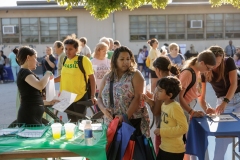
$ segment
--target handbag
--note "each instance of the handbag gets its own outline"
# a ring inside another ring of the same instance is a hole
[[[135,128],[124,122],[123,121],[120,127],[119,124],[119,118],[115,117],[110,123],[108,127],[107,139],[108,141],[106,148],[107,152],[107,159],[110,160],[122,160],[127,147],[131,136],[135,129]],[[113,96],[113,81],[110,81],[110,106],[113,107],[114,107]]]
[[[107,133],[107,141],[106,150],[107,152],[109,148],[111,143],[112,143],[112,142],[114,138],[114,136],[116,133],[119,122],[119,118],[114,118],[110,123],[108,126]]]
[[[145,63],[147,67],[150,67],[150,59],[151,58],[147,57]]]

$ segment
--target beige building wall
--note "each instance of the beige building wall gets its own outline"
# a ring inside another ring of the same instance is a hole
[[[239,10],[229,5],[227,5],[217,8],[213,8],[209,5],[200,5],[196,6],[190,5],[168,5],[165,10],[161,9],[154,9],[148,6],[143,7],[133,11],[125,10],[119,11],[112,14],[107,19],[103,20],[98,20],[91,16],[89,12],[84,9],[76,8],[72,9],[71,11],[67,11],[63,8],[55,9],[46,9],[24,10],[8,10],[8,13],[4,10],[0,11],[1,18],[10,18],[33,17],[60,17],[77,16],[78,33],[77,34],[79,38],[82,36],[87,37],[89,46],[93,52],[95,46],[100,38],[104,36],[113,38],[120,41],[122,45],[126,45],[132,50],[134,54],[138,53],[139,48],[142,48],[143,45],[147,45],[147,42],[143,41],[130,41],[129,24],[129,15],[154,15],[185,14],[195,14],[218,13],[239,13]],[[179,44],[186,44],[186,48],[189,49],[190,44],[194,44],[196,51],[201,51],[207,48],[211,45],[218,45],[224,47],[228,44],[229,39],[213,39],[209,40],[179,40],[173,41],[159,40],[160,44],[159,48],[165,43],[175,42]],[[45,54],[45,47],[54,45],[52,44],[0,44],[0,50],[2,47],[4,52],[7,56],[15,46],[28,45],[32,45],[35,50],[36,48],[39,58]],[[240,39],[232,39],[235,46],[240,46]]]

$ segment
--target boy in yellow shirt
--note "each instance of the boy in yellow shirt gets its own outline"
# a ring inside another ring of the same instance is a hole
[[[164,101],[161,107],[161,119],[160,132],[161,140],[160,149],[157,156],[157,160],[183,160],[185,150],[185,146],[183,140],[183,136],[188,130],[188,124],[182,108],[178,102],[174,101],[174,99],[179,93],[181,89],[181,83],[176,77],[170,76],[160,79],[157,83],[157,87],[156,98],[159,100]]]

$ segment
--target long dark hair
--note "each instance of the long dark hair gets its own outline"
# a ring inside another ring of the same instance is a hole
[[[113,80],[114,76],[115,73],[117,76],[117,60],[121,52],[128,52],[131,60],[131,65],[129,69],[129,71],[133,71],[137,68],[137,64],[135,60],[134,56],[132,52],[129,48],[125,46],[120,46],[122,47],[117,48],[114,52],[111,59],[111,70],[109,74],[111,75],[111,80]]]
[[[176,65],[172,64],[171,59],[170,61],[169,57],[165,56],[161,56],[159,57],[153,62],[153,66],[158,69],[162,71],[169,72],[169,70],[172,74],[176,75],[180,75],[178,74],[180,73],[178,67],[177,69]]]

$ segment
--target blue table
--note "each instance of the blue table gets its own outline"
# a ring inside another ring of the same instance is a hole
[[[12,67],[6,67],[5,65],[3,72],[4,80],[7,81],[14,81],[13,74],[11,68]]]
[[[232,137],[236,137],[240,138],[240,121],[237,117],[235,118],[239,121],[225,122],[213,122],[206,116],[202,118],[193,118],[190,122],[188,134],[187,136],[186,153],[192,155],[196,155],[199,159],[200,160],[204,160],[205,153],[207,149],[208,144],[208,140],[207,137],[210,136],[223,136]],[[240,151],[240,146],[239,149]]]

